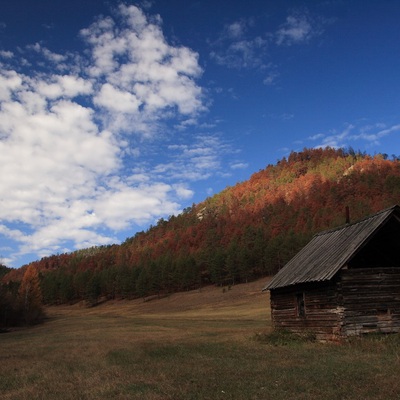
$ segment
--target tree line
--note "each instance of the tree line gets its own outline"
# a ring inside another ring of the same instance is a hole
[[[319,231],[336,227],[345,223],[345,206],[349,207],[353,221],[398,203],[400,198],[400,163],[397,157],[390,159],[385,155],[370,155],[352,150],[326,148],[322,149],[305,149],[301,152],[295,152],[251,176],[249,180],[230,187],[198,204],[185,208],[181,214],[160,220],[146,231],[140,232],[119,245],[101,246],[43,258],[30,264],[38,270],[43,299],[46,304],[58,304],[83,300],[90,306],[102,300],[120,298],[133,298],[166,295],[171,292],[195,289],[209,284],[222,285],[232,285],[275,273]],[[28,265],[20,269],[8,272],[3,281],[10,285],[17,285]]]
[[[36,323],[41,322],[44,316],[40,277],[37,269],[32,265],[27,267],[21,281],[17,282],[0,283],[0,330],[10,326],[29,325]],[[1,264],[0,267],[0,276],[7,274],[10,269]]]

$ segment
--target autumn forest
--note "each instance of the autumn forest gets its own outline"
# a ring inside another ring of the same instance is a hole
[[[2,283],[0,287],[0,327],[21,320],[29,322],[39,316],[38,311],[33,316],[19,300],[29,279],[39,282],[40,299],[45,304],[59,304],[83,301],[89,307],[107,299],[132,298],[167,295],[172,292],[195,289],[210,284],[226,287],[276,273],[317,232],[342,225],[346,222],[345,208],[349,207],[351,220],[355,221],[400,202],[400,162],[398,157],[378,154],[374,156],[352,150],[326,148],[322,149],[305,149],[301,152],[293,152],[287,157],[253,174],[249,180],[240,183],[183,210],[181,214],[160,220],[146,231],[140,232],[119,245],[101,246],[43,258],[19,269],[0,268]]]

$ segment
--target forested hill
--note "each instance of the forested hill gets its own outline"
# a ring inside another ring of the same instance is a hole
[[[323,149],[306,149],[300,153],[293,152],[286,158],[252,175],[249,180],[230,187],[198,204],[186,209],[180,215],[158,220],[157,224],[146,231],[138,233],[120,245],[98,247],[44,258],[31,264],[40,269],[42,293],[46,303],[61,303],[84,299],[93,304],[100,298],[130,298],[190,289],[209,284],[230,285],[268,275],[273,274],[287,262],[316,232],[345,224],[345,206],[350,207],[351,219],[355,221],[384,208],[400,203],[400,161],[396,156],[391,159],[384,155],[371,156],[355,152],[327,148]],[[3,281],[12,286],[22,277],[26,266],[6,274]]]

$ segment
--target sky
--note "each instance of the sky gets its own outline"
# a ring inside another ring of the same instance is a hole
[[[274,1],[270,0],[160,0],[136,2],[107,0],[2,0],[0,19],[0,261],[10,267],[17,267],[43,257],[89,247],[119,243],[152,225],[239,182],[249,179],[251,175],[295,151],[317,147],[349,147],[369,153],[400,154],[400,2],[393,0]]]

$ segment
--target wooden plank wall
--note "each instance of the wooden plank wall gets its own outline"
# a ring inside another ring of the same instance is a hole
[[[341,271],[341,277],[338,287],[341,297],[340,302],[344,310],[343,318],[342,335],[347,336],[378,332],[388,333],[395,332],[400,332],[400,268],[356,268]]]
[[[283,328],[296,333],[313,332],[318,340],[335,340],[343,337],[371,333],[391,333],[400,332],[400,268],[355,268],[341,271],[338,279],[326,284],[318,284],[298,285],[292,288],[275,289],[271,291],[271,308],[273,324],[277,328]],[[305,293],[305,316],[297,316],[297,301],[296,296],[300,293]]]
[[[318,340],[335,340],[340,333],[342,310],[338,305],[336,282],[322,285],[308,285],[298,286],[292,289],[276,289],[271,291],[271,303],[272,319],[275,327],[286,329],[292,332],[302,334],[300,333],[310,332],[314,334]],[[299,293],[305,293],[305,317],[297,316],[297,302],[296,295]]]

